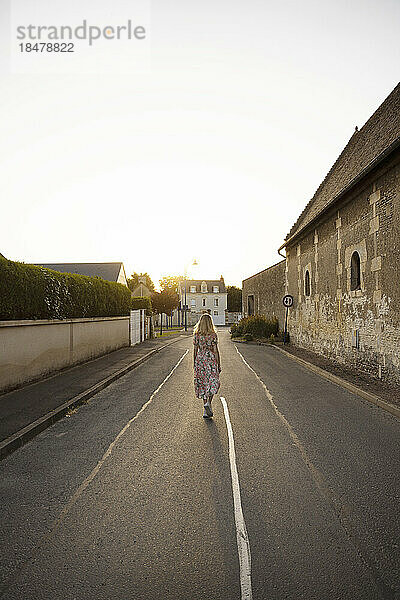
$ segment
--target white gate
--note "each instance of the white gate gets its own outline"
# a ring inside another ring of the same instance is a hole
[[[138,343],[140,343],[141,339],[141,310],[135,310],[130,312],[130,345],[132,346]]]
[[[131,346],[138,344],[147,340],[151,337],[151,317],[146,317],[146,311],[142,308],[139,310],[131,310],[131,313],[129,323],[129,330],[130,334]]]
[[[146,316],[146,311],[143,309],[139,309],[130,312],[130,345],[132,346],[136,344],[144,341],[150,337],[150,318]]]

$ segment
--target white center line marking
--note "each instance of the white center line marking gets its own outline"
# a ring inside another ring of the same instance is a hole
[[[235,450],[233,432],[227,404],[224,397],[220,397],[223,406],[228,435],[229,445],[229,454],[232,485],[234,504],[234,511],[237,539],[240,572],[241,600],[252,600],[251,572],[251,558],[250,547],[247,530],[242,509],[240,488],[236,462]]]

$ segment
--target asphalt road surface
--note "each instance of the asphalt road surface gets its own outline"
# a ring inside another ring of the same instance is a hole
[[[192,339],[182,339],[119,380],[0,463],[1,514],[0,597],[9,600],[103,600],[225,600],[248,599],[367,600],[400,598],[399,537],[399,421],[394,417],[302,367],[273,348],[232,343],[226,330],[219,331],[222,366],[220,394],[213,401],[214,419],[203,420],[201,402],[193,396]]]

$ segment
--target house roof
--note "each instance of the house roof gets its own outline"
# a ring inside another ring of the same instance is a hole
[[[139,297],[142,295],[145,297],[151,297],[152,293],[150,289],[144,284],[140,282],[132,291],[132,295],[135,297]]]
[[[36,264],[36,266],[40,266],[45,268],[64,273],[70,273],[83,275],[91,277],[99,277],[106,280],[116,282],[120,273],[121,267],[124,269],[122,262],[114,262],[110,263],[66,263],[44,264]]]
[[[208,290],[212,293],[213,286],[219,286],[219,293],[226,293],[226,287],[223,278],[217,280],[186,280],[187,290],[188,291],[190,290],[190,286],[196,286],[196,293],[201,293],[201,285],[204,281],[207,285]],[[181,291],[184,292],[185,286],[184,282],[181,282]]]
[[[362,173],[385,157],[392,146],[396,148],[400,140],[400,82],[359,131],[356,129],[344,149],[291,229],[285,240],[296,237],[316,217],[322,212]]]

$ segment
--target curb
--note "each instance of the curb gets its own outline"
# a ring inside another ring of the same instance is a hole
[[[398,418],[400,418],[400,408],[390,404],[383,400],[379,397],[369,392],[367,392],[331,373],[288,352],[277,346],[272,346],[277,350],[301,365],[310,370],[330,381],[340,386],[383,409]]]
[[[67,401],[58,407],[32,423],[21,429],[11,436],[0,442],[0,460],[1,460],[22,446],[44,430],[52,425],[63,417],[70,410],[82,404],[100,391],[150,358],[157,353],[169,346],[181,340],[181,336],[168,343],[152,350],[145,355],[122,368],[78,395]]]

